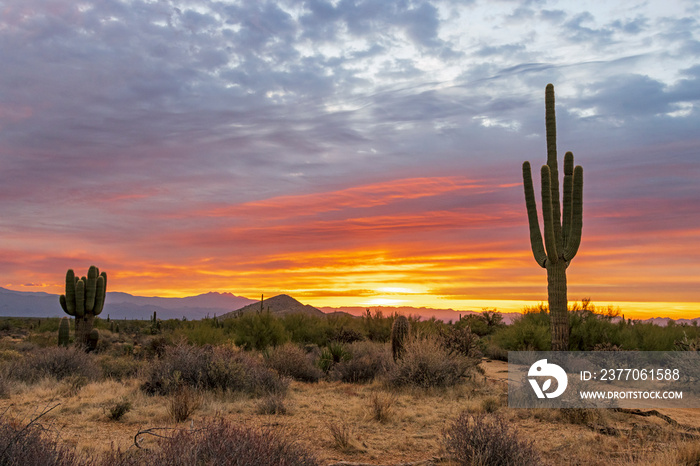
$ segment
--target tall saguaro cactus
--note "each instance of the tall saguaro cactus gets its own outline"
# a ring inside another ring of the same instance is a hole
[[[582,227],[582,206],[583,170],[581,166],[574,167],[574,158],[572,152],[567,152],[564,157],[563,198],[560,203],[559,181],[557,162],[554,86],[548,83],[545,92],[545,112],[547,155],[547,164],[541,167],[542,213],[544,225],[544,246],[539,224],[530,166],[526,160],[523,165],[523,181],[529,226],[531,247],[535,259],[540,266],[546,269],[548,281],[548,300],[551,323],[552,351],[568,351],[569,330],[566,270],[579,249]]]
[[[100,275],[98,267],[90,266],[87,277],[77,278],[72,268],[66,272],[66,293],[58,298],[65,313],[75,317],[75,343],[86,348],[94,348],[100,333],[93,332],[94,318],[102,312],[106,294],[107,275],[103,271]]]

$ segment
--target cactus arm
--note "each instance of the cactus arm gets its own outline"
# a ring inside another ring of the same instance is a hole
[[[562,232],[563,248],[565,249],[568,243],[571,234],[572,222],[572,206],[573,184],[573,173],[574,169],[573,154],[570,152],[566,152],[564,159],[563,203],[562,208],[563,219],[562,217]]]
[[[81,279],[76,283],[75,290],[75,316],[81,318],[85,316],[85,282]]]
[[[94,266],[90,266],[88,273],[87,278],[85,285],[85,308],[86,312],[92,312],[94,308],[95,304],[96,290],[96,286],[98,274],[98,269]]]
[[[93,314],[96,316],[102,312],[104,305],[106,287],[105,282],[105,276],[101,275],[96,279],[96,291],[93,310]]]
[[[557,156],[556,137],[556,126],[555,105],[554,88],[552,84],[547,84],[545,92],[545,117],[546,129],[547,151],[547,165],[549,165],[551,185],[551,198],[554,233],[556,244],[563,251],[559,186]]]
[[[71,312],[69,312],[69,309],[67,304],[66,297],[65,295],[60,295],[59,298],[59,302],[64,312],[69,315],[74,316],[74,311],[71,315]]]
[[[539,224],[532,179],[530,165],[527,161],[523,163],[523,181],[530,234],[530,241],[532,252],[537,263],[544,268],[546,265],[547,256],[545,252]]]
[[[542,206],[544,226],[544,240],[547,257],[550,263],[554,264],[558,262],[557,242],[555,232],[555,225],[552,201],[551,185],[550,181],[551,177],[549,165],[543,165],[541,171]]]
[[[69,268],[66,274],[65,298],[66,312],[70,315],[75,315],[75,285],[76,283],[74,271]]]
[[[573,179],[572,210],[572,214],[571,233],[564,254],[564,259],[568,261],[572,260],[576,254],[580,245],[582,229],[583,179],[583,168],[577,165],[574,170]]]

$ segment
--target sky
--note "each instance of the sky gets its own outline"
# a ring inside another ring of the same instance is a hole
[[[598,305],[616,305],[628,316],[700,317],[700,3],[696,1],[447,1],[325,0],[293,1],[150,1],[0,0],[0,286],[15,290],[60,293],[68,267],[84,274],[92,263],[109,274],[108,290],[147,296],[189,296],[216,290],[252,298],[284,292],[308,304],[323,306],[399,306],[514,311],[547,299],[546,273],[532,258],[522,184],[522,162],[529,160],[535,169],[545,162],[544,91],[547,82],[555,85],[559,153],[571,150],[584,171],[583,233],[580,249],[567,270],[570,302],[588,298]]]

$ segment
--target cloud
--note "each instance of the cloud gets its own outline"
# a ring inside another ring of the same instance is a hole
[[[697,204],[698,50],[697,16],[670,5],[659,15],[650,5],[628,8],[550,3],[407,1],[368,0],[255,2],[120,1],[88,3],[27,1],[5,5],[0,25],[0,210],[0,228],[5,246],[0,271],[14,283],[48,283],[72,261],[104,260],[128,286],[165,287],[157,281],[167,277],[179,286],[193,286],[177,275],[194,268],[204,284],[209,266],[220,287],[238,273],[251,288],[271,270],[288,269],[313,294],[317,271],[305,275],[303,262],[326,257],[323,287],[339,291],[328,272],[335,264],[348,276],[354,273],[339,250],[368,260],[376,271],[383,268],[378,250],[393,261],[406,260],[399,276],[419,283],[417,270],[434,278],[431,289],[470,290],[501,275],[530,284],[527,244],[522,245],[522,196],[519,190],[521,161],[544,159],[543,88],[549,81],[556,85],[560,149],[573,150],[586,171],[586,202],[591,239],[615,229],[614,245],[638,230],[650,236],[639,248],[652,248],[652,237],[696,230],[692,206]],[[486,261],[473,259],[480,246],[491,256],[519,254],[515,271],[497,260],[492,271],[462,277],[459,265],[487,267]],[[451,263],[423,252],[456,257]],[[687,248],[696,247],[689,236],[681,236]],[[345,285],[350,290],[372,289],[365,285]],[[644,270],[642,261],[622,266]],[[674,249],[670,263],[683,258]]]

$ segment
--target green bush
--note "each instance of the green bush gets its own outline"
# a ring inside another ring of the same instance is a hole
[[[309,344],[314,344],[320,346],[326,345],[327,339],[327,333],[330,327],[325,316],[321,317],[298,313],[283,316],[280,320],[291,341],[300,345]]]
[[[270,346],[277,346],[283,344],[289,339],[284,327],[278,318],[274,316],[269,312],[251,312],[234,319],[234,328],[235,344],[249,350],[263,350]]]
[[[389,341],[391,334],[391,329],[393,322],[393,318],[384,318],[382,311],[376,311],[374,315],[367,309],[366,314],[362,317],[365,333],[370,340],[384,343]]]
[[[215,327],[209,323],[204,321],[191,321],[185,323],[182,327],[174,331],[173,337],[176,341],[184,337],[188,343],[200,346],[207,345],[218,345],[226,343],[229,338],[226,334],[224,328]],[[208,319],[210,322],[214,319]]]
[[[492,341],[497,345],[507,351],[549,351],[551,347],[550,318],[547,309],[541,306],[534,309],[526,308],[525,313],[510,325],[503,328],[493,334]]]

